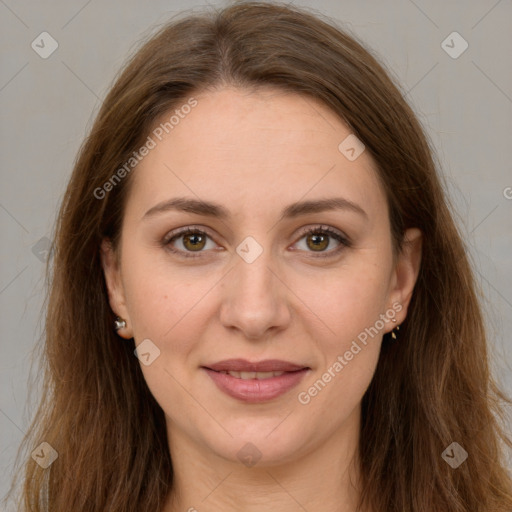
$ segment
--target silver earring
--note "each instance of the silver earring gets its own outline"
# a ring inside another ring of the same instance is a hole
[[[126,325],[127,325],[125,320],[119,317],[114,321],[114,327],[116,331],[126,327]]]

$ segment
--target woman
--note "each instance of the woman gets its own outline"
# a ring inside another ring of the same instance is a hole
[[[415,116],[380,64],[352,37],[301,9],[260,3],[239,3],[214,14],[194,15],[168,24],[136,53],[109,92],[76,162],[57,223],[46,329],[44,398],[25,444],[33,451],[25,467],[22,509],[29,511],[214,511],[311,510],[383,512],[511,511],[511,480],[503,462],[503,443],[511,445],[498,420],[504,398],[489,374],[485,331],[473,277],[460,235],[452,219],[426,136]]]

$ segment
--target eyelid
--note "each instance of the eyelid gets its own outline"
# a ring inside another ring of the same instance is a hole
[[[195,232],[206,235],[213,239],[213,236],[210,234],[208,229],[198,225],[188,225],[181,228],[178,228],[167,233],[164,237],[162,241],[164,243],[168,243],[174,238],[181,236],[190,232]]]
[[[322,233],[326,233],[335,237],[339,237],[342,241],[348,245],[352,243],[349,237],[341,231],[337,229],[327,225],[322,224],[318,224],[313,226],[307,226],[303,228],[298,232],[301,238],[307,234],[318,232]]]
[[[304,236],[317,233],[322,234],[326,234],[332,238],[336,239],[341,245],[336,248],[331,250],[317,252],[311,251],[310,256],[314,258],[319,257],[332,257],[337,255],[342,249],[353,246],[350,238],[342,232],[330,226],[317,224],[313,226],[304,226],[299,232],[297,241],[293,245],[300,241]],[[163,247],[175,254],[188,258],[199,257],[211,251],[185,251],[173,248],[171,242],[176,239],[187,234],[200,234],[208,237],[216,243],[214,237],[210,234],[208,229],[198,226],[190,225],[175,230],[165,235],[161,243]]]

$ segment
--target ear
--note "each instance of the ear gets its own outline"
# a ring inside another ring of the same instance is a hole
[[[119,262],[119,258],[115,252],[109,239],[103,239],[100,250],[101,262],[105,279],[110,304],[111,308],[116,315],[126,321],[126,327],[117,330],[117,334],[124,338],[129,339],[133,337],[133,332],[125,300],[124,288],[122,282]]]
[[[421,264],[422,244],[423,236],[421,231],[417,228],[411,228],[406,230],[404,234],[403,247],[398,255],[392,278],[390,292],[389,296],[392,303],[399,303],[403,308],[396,312],[397,324],[402,323],[406,318],[408,308],[418,276]],[[391,329],[395,326],[391,325]]]

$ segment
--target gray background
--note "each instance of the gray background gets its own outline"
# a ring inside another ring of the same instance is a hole
[[[0,412],[0,498],[5,494],[17,448],[33,413],[38,391],[36,384],[32,402],[27,401],[31,354],[41,332],[44,289],[43,273],[46,237],[50,237],[57,210],[78,149],[115,74],[139,41],[178,11],[204,4],[182,1],[100,0],[52,1],[0,0],[1,69],[0,73],[1,139],[1,182],[0,205],[1,241],[0,300],[1,307]],[[510,364],[512,357],[512,188],[512,82],[510,55],[512,47],[512,3],[508,0],[437,1],[415,0],[370,1],[350,0],[317,0],[313,2],[294,0],[296,5],[308,5],[337,20],[368,44],[407,92],[407,97],[434,144],[447,180],[447,187],[476,269],[476,276],[486,297],[484,305],[488,322],[495,373],[508,392],[512,392]],[[48,31],[60,46],[48,59],[42,59],[30,45],[42,31]],[[450,57],[440,44],[455,30],[469,43],[468,49],[457,58]]]

